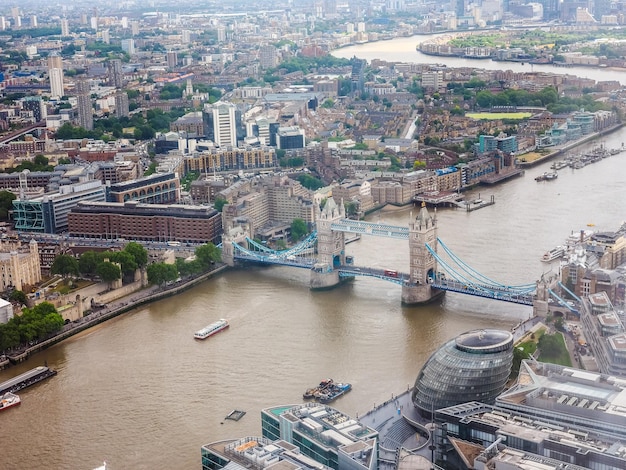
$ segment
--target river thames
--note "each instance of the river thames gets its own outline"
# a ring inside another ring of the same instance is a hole
[[[401,306],[399,285],[362,278],[331,291],[313,292],[308,289],[309,273],[305,270],[276,267],[232,270],[178,296],[136,310],[83,333],[36,356],[22,365],[0,372],[0,382],[46,361],[59,375],[21,392],[22,405],[0,414],[3,441],[0,469],[92,469],[106,460],[109,469],[200,469],[200,445],[216,440],[260,434],[260,411],[263,407],[302,402],[302,391],[327,377],[353,383],[353,390],[332,405],[351,415],[361,414],[412,385],[421,367],[432,352],[450,338],[469,329],[488,327],[508,328],[531,315],[531,308],[448,293],[440,303],[413,309]],[[525,175],[498,186],[473,190],[467,198],[495,198],[496,204],[473,212],[449,209],[437,211],[439,236],[464,261],[492,279],[513,284],[532,282],[556,267],[539,262],[541,254],[563,242],[570,233],[594,224],[596,230],[615,230],[626,217],[626,152],[578,170],[562,169],[557,180],[537,183],[533,178],[548,169],[549,162],[527,170]],[[408,271],[408,243],[384,238],[364,237],[346,248],[358,264]],[[405,226],[417,215],[417,208],[386,209],[370,215],[369,220]],[[192,332],[221,317],[229,319],[231,328],[205,341],[194,341]],[[620,147],[626,140],[625,129],[583,148],[603,143],[607,148]],[[239,422],[224,421],[226,414],[235,408],[248,412]]]
[[[334,51],[332,55],[342,58],[351,58],[355,56],[369,62],[374,59],[379,59],[387,61],[410,62],[429,64],[444,64],[448,67],[471,67],[479,69],[496,70],[511,70],[515,72],[542,72],[558,74],[567,74],[602,81],[614,80],[619,81],[622,85],[626,85],[626,70],[619,69],[586,67],[580,66],[563,68],[554,66],[550,64],[532,64],[526,63],[493,61],[489,59],[471,59],[452,57],[440,57],[423,54],[415,49],[417,45],[435,37],[444,36],[446,34],[434,34],[432,35],[419,35],[346,47]]]

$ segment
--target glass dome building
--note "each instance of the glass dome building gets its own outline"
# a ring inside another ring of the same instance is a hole
[[[476,401],[489,404],[494,403],[495,399],[503,390],[511,372],[513,357],[513,336],[510,332],[496,329],[471,330],[449,341],[432,354],[423,367],[416,380],[412,395],[413,404],[423,416],[431,417],[431,411],[471,401]]]

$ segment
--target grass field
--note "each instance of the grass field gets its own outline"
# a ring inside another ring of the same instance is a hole
[[[509,119],[513,120],[518,119],[524,119],[530,117],[533,113],[523,112],[514,112],[510,113],[467,113],[466,117],[479,120],[492,120]]]
[[[538,360],[542,362],[557,364],[569,367],[573,366],[572,365],[571,359],[567,348],[563,334],[560,332],[555,332],[553,336],[558,340],[559,347],[559,351],[552,354],[542,351],[540,355]]]

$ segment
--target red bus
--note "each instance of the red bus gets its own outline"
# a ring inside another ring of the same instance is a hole
[[[384,271],[384,275],[387,276],[394,277],[398,277],[398,273],[396,270],[392,270],[386,269]]]

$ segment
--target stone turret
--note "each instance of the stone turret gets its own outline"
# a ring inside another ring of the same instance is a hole
[[[345,219],[345,210],[343,200],[339,206],[331,196],[327,200],[323,209],[317,209],[316,216],[316,223],[318,243],[317,249],[318,253],[318,263],[311,269],[310,287],[313,289],[326,289],[338,285],[340,281],[338,273],[333,267],[345,264],[345,241],[343,232],[333,232],[331,228],[333,223],[340,220]]]
[[[432,301],[444,294],[444,291],[432,289],[430,282],[437,271],[437,261],[425,245],[429,245],[434,252],[437,248],[437,230],[436,217],[431,216],[424,203],[415,220],[409,224],[409,284],[402,287],[402,303],[409,305],[424,304]]]

